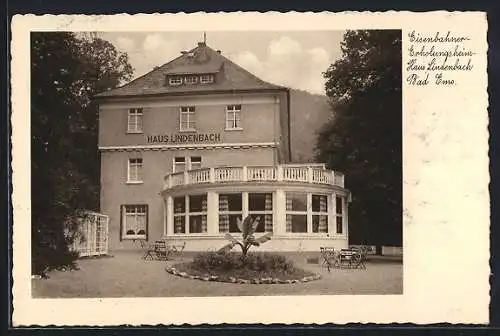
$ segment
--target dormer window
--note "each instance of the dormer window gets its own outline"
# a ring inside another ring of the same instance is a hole
[[[198,77],[196,76],[186,76],[184,79],[184,83],[187,84],[191,84],[189,85],[196,84],[198,81]]]
[[[169,77],[169,85],[175,86],[180,85],[181,85],[183,81],[181,76],[173,76]]]
[[[202,75],[200,78],[200,83],[202,84],[206,84],[213,83],[214,81],[214,75],[210,75],[212,74],[208,75]]]
[[[197,75],[191,74],[193,75],[166,75],[166,81],[167,85],[171,86],[190,85],[195,85],[199,83],[202,84],[209,84],[214,83],[215,78],[214,74],[207,74]]]

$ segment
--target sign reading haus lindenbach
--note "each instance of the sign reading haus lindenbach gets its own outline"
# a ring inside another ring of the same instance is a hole
[[[220,133],[193,133],[189,134],[178,134],[150,135],[146,136],[147,142],[149,144],[158,144],[162,143],[164,144],[168,143],[170,144],[193,143],[209,143],[220,142],[221,138]]]

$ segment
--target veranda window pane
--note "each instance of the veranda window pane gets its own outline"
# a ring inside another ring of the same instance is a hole
[[[343,232],[343,220],[341,216],[337,216],[336,221],[336,231],[338,234],[342,234]]]
[[[328,217],[325,215],[313,215],[312,218],[312,229],[313,233],[327,233],[328,231],[328,224],[327,226],[328,221]]]
[[[229,232],[233,233],[237,233],[241,232],[238,227],[237,224],[238,219],[242,220],[241,219],[241,215],[229,215]]]
[[[327,196],[325,195],[312,195],[312,211],[315,212],[327,212]]]
[[[190,217],[189,215],[189,232],[192,233],[202,233],[206,232],[206,215],[194,215],[196,216],[191,215]]]
[[[287,193],[286,198],[286,206],[288,211],[307,211],[307,194],[303,193]]]
[[[174,216],[174,233],[186,233],[185,230],[185,216],[181,215],[182,216]]]
[[[206,209],[207,199],[206,195],[191,195],[193,196],[189,196],[189,212],[204,212],[208,209]]]
[[[249,196],[249,210],[252,211],[263,211],[268,210],[268,211],[272,210],[272,194],[268,193],[250,193]]]
[[[174,213],[185,213],[185,198],[183,197],[175,197],[174,200]]]
[[[342,201],[342,197],[340,196],[336,196],[336,213],[338,214],[342,214],[343,209],[342,208],[343,203]]]
[[[291,227],[291,232],[296,233],[307,233],[307,215],[287,215],[287,221],[290,221]]]
[[[229,215],[219,215],[219,231],[220,233],[229,232]]]
[[[257,227],[255,232],[272,232],[272,215],[258,214],[252,214],[252,219],[254,219],[255,220],[258,216],[259,220],[259,223]],[[266,226],[268,229],[270,224],[271,230],[270,231],[266,230]]]
[[[219,195],[219,210],[222,211],[241,211],[242,209],[242,195],[240,194],[223,194]]]

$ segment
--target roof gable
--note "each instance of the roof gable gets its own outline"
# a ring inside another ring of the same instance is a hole
[[[195,93],[199,92],[251,90],[273,90],[286,89],[284,87],[268,83],[262,80],[228,59],[216,51],[209,47],[204,43],[198,43],[197,47],[187,52],[183,52],[181,56],[128,83],[123,86],[98,94],[97,97],[110,97],[171,94],[175,94],[192,92]],[[215,83],[205,84],[181,85],[176,86],[166,85],[166,80],[167,76],[176,75],[188,75],[190,74],[194,75],[211,74],[215,74]]]

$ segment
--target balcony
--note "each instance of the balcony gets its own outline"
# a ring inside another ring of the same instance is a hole
[[[279,165],[275,166],[248,166],[218,167],[204,168],[169,174],[164,177],[164,191],[175,187],[202,184],[206,184],[236,182],[292,182],[318,184],[344,187],[344,174],[326,169],[322,166],[318,165]]]

